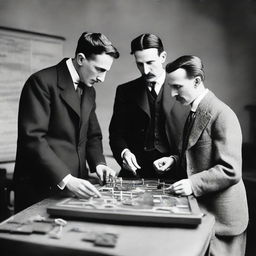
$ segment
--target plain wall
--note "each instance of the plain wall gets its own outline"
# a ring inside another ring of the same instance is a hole
[[[179,0],[52,0],[0,0],[0,26],[2,26],[62,36],[66,38],[64,46],[64,57],[73,57],[78,38],[83,31],[101,32],[108,36],[120,52],[121,56],[113,65],[103,84],[96,87],[97,93],[97,113],[102,128],[104,149],[106,154],[111,154],[108,142],[108,128],[112,112],[115,93],[117,85],[140,76],[134,61],[134,57],[130,55],[130,41],[140,34],[145,32],[154,33],[161,37],[168,55],[167,62],[171,61],[183,54],[192,54],[200,56],[205,64],[206,76],[206,86],[214,91],[216,95],[230,106],[237,114],[242,127],[244,141],[250,140],[249,125],[249,117],[244,105],[256,103],[254,65],[255,67],[255,29],[256,25],[255,8],[255,1],[234,1],[217,0],[213,1]]]

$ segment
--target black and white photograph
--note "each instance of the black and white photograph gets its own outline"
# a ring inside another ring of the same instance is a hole
[[[183,256],[256,256],[256,78],[254,69],[256,65],[256,0],[18,0],[0,0],[0,254],[4,256],[77,256],[81,255],[146,256],[164,255]]]

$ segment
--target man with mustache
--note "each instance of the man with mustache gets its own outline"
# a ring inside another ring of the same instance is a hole
[[[153,163],[158,159],[163,157],[172,155],[176,150],[179,139],[185,122],[186,112],[182,106],[174,100],[170,101],[170,87],[165,83],[166,73],[163,64],[165,63],[167,54],[164,49],[161,39],[157,36],[153,34],[143,34],[131,41],[131,52],[134,56],[137,67],[141,73],[141,77],[126,83],[118,86],[116,92],[113,114],[109,128],[110,140],[110,144],[114,157],[122,168],[118,176],[126,177],[149,178],[169,178],[174,177],[175,171],[162,174],[156,171]],[[174,161],[173,156],[169,160]]]
[[[15,192],[15,212],[19,211],[44,198],[66,191],[80,198],[86,198],[92,196],[100,196],[99,192],[88,179],[88,164],[91,172],[95,172],[102,181],[105,172],[106,176],[115,176],[115,172],[107,166],[102,150],[102,133],[96,115],[95,91],[93,87],[96,83],[104,81],[106,74],[110,69],[114,59],[119,58],[119,53],[106,36],[100,33],[94,33],[84,32],[79,38],[74,58],[66,58],[56,65],[32,74],[26,82],[21,94],[19,108],[17,154],[14,174]]]
[[[227,256],[241,256],[245,254],[246,236],[246,229],[248,222],[248,210],[245,187],[242,178],[242,135],[239,122],[234,112],[224,103],[215,96],[214,93],[205,87],[205,76],[203,66],[201,59],[195,56],[187,55],[189,56],[182,56],[166,66],[168,87],[172,90],[170,96],[173,96],[185,106],[190,106],[191,110],[186,122],[183,134],[183,138],[180,144],[180,154],[176,158],[176,164],[179,168],[179,180],[173,184],[167,189],[178,195],[185,196],[193,194],[197,199],[202,211],[214,215],[215,219],[215,224],[214,233],[210,245],[210,251],[209,255],[214,256],[224,255]],[[158,165],[161,165],[163,172],[169,169],[173,163],[166,157],[158,160]]]

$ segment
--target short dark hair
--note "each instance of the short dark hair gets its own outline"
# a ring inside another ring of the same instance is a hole
[[[131,54],[134,54],[135,51],[147,49],[151,48],[155,48],[158,49],[158,54],[160,55],[164,50],[163,44],[160,38],[157,36],[153,34],[145,33],[147,34],[142,34],[131,41]]]
[[[101,33],[96,33],[84,32],[79,38],[75,54],[82,53],[84,54],[86,58],[90,58],[93,55],[98,55],[104,53],[105,53],[111,56],[116,59],[119,57],[119,53],[116,48],[112,45],[111,41],[104,35]]]
[[[190,55],[185,55],[183,56],[182,56],[172,62],[167,64],[166,67],[166,72],[169,73],[170,73],[180,68],[186,70],[187,74],[187,75],[189,78],[193,78],[197,76],[200,76],[203,82],[205,79],[204,67],[200,58],[196,56]]]

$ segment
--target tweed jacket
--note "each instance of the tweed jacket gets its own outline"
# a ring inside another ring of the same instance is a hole
[[[210,91],[209,91],[200,103],[196,112],[195,120],[189,137],[187,149],[185,153],[186,163],[186,171],[192,185],[192,189],[202,209],[214,215],[216,220],[215,230],[216,234],[225,235],[236,235],[241,233],[246,229],[248,222],[248,209],[245,189],[242,179],[242,158],[241,154],[242,142],[242,136],[239,122],[234,112],[225,104],[221,101]]]

